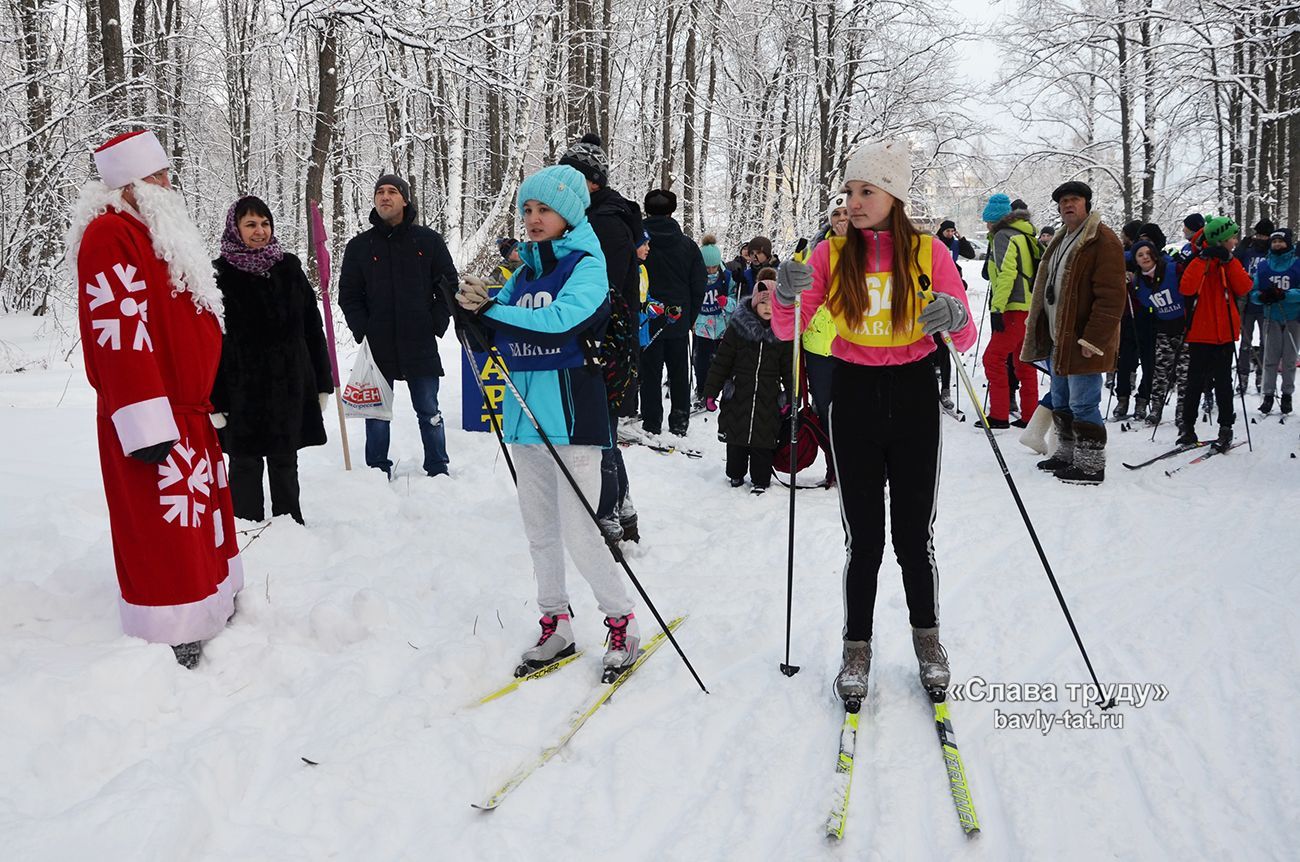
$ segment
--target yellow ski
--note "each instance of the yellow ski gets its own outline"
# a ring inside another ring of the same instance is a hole
[[[934,704],[934,716],[938,735],[942,748],[950,783],[951,792],[961,826],[968,837],[973,837],[980,832],[980,828],[961,756],[958,750],[946,701]]]
[[[485,811],[494,810],[515,789],[534,772],[552,759],[573,737],[593,714],[611,698],[615,691],[642,666],[645,661],[668,639],[662,631],[644,645],[636,661],[623,673],[610,683],[601,685],[601,691],[585,710],[571,721],[567,730],[556,743],[543,750],[539,757],[521,767],[503,786],[483,802],[472,804],[474,808]],[[687,617],[681,616],[668,623],[668,629],[674,632]]]
[[[840,747],[836,770],[837,781],[832,809],[826,827],[828,837],[836,840],[843,839],[852,782],[857,731],[859,724],[859,713],[846,711],[844,721],[841,731]]]
[[[482,705],[504,696],[516,690],[523,684],[546,676],[571,663],[583,655],[583,651],[577,651],[570,655],[564,657],[514,680],[505,686],[477,700],[472,706]]]

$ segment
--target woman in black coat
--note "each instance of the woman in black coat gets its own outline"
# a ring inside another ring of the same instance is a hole
[[[283,251],[274,235],[273,218],[264,201],[252,196],[242,198],[230,208],[222,241],[222,255],[214,263],[224,302],[225,333],[221,360],[212,395],[215,422],[222,430],[223,449],[230,456],[229,481],[235,517],[258,522],[264,518],[263,459],[268,467],[273,516],[288,514],[302,524],[297,469],[297,449],[326,443],[322,413],[334,388],[320,311],[299,259]]]
[[[770,484],[774,453],[780,428],[780,395],[792,391],[792,342],[778,340],[771,327],[770,289],[774,287],[774,270],[764,269],[752,297],[741,301],[725,332],[711,365],[703,392],[710,410],[716,407],[714,400],[722,395],[721,415],[718,422],[719,438],[726,443],[727,455],[726,473],[733,487],[742,486],[747,469],[755,493],[762,493]]]

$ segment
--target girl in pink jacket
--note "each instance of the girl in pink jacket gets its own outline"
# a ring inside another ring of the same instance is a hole
[[[866,695],[871,653],[872,620],[878,573],[885,547],[886,482],[894,553],[901,567],[922,684],[938,699],[947,687],[950,673],[938,631],[937,568],[932,547],[941,445],[938,388],[929,355],[937,348],[932,334],[948,331],[959,351],[970,347],[976,335],[960,278],[948,250],[933,237],[920,233],[904,212],[911,181],[910,159],[905,141],[879,141],[864,145],[849,158],[841,191],[847,195],[851,225],[847,235],[819,244],[808,264],[786,261],[779,271],[772,325],[779,338],[794,338],[794,299],[801,296],[801,329],[826,304],[837,329],[831,352],[835,362],[828,422],[848,551],[844,571],[845,618],[843,663],[835,687],[849,711],[856,712]]]

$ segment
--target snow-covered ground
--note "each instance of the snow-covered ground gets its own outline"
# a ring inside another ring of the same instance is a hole
[[[1103,682],[1165,685],[1167,700],[1119,708],[1123,729],[999,728],[1009,713],[1083,711],[1065,689],[1089,678],[983,434],[947,419],[937,541],[944,636],[957,680],[1057,685],[1056,703],[957,701],[951,709],[984,833],[970,842],[958,827],[928,706],[917,684],[897,566],[888,554],[881,576],[871,694],[864,709],[847,831],[839,848],[823,839],[842,714],[831,694],[841,623],[842,532],[833,491],[800,491],[792,659],[803,671],[782,677],[787,493],[756,497],[726,485],[712,422],[696,420],[689,438],[704,460],[626,449],[644,539],[628,556],[664,615],[691,614],[678,637],[712,693],[701,694],[670,647],[658,652],[561,754],[489,815],[470,809],[559,733],[595,688],[603,628],[589,592],[575,575],[571,584],[579,643],[591,651],[575,666],[479,709],[465,705],[504,682],[536,631],[533,579],[509,476],[491,435],[461,432],[456,343],[443,342],[451,479],[420,476],[415,419],[400,385],[393,451],[403,459],[392,485],[372,470],[342,471],[339,440],[301,454],[304,528],[284,518],[243,537],[247,583],[236,618],[193,673],[177,666],[169,650],[120,635],[112,557],[94,439],[93,398],[70,342],[41,320],[0,318],[0,798],[0,853],[12,860],[341,860],[1249,859],[1291,859],[1300,834],[1299,748],[1288,720],[1297,655],[1297,431],[1272,417],[1251,427],[1255,444],[1167,477],[1162,466],[1131,473],[1119,466],[1170,447],[1174,431],[1111,433],[1109,478],[1101,488],[1067,487],[1033,469],[1034,456],[1005,431],[998,439]],[[354,464],[361,461],[362,427],[350,426]]]

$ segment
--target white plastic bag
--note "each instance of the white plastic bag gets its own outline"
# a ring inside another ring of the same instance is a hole
[[[388,421],[392,420],[393,391],[373,359],[367,340],[363,339],[349,378],[342,395],[345,416],[378,419]]]

